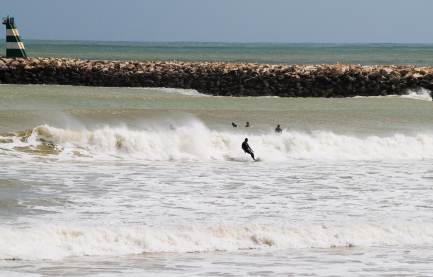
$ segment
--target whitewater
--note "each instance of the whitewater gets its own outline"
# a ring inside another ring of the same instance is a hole
[[[92,88],[86,87],[1,85],[0,94],[0,276],[217,276],[431,276],[433,251],[433,195],[431,190],[433,153],[433,108],[425,92],[411,92],[402,97],[327,99],[307,99],[210,97],[190,91],[167,89]],[[241,150],[240,145],[246,136],[260,161],[255,162]],[[283,133],[274,133],[275,124],[282,124]],[[230,122],[236,122],[239,128],[232,128]],[[243,127],[248,120],[252,127]]]
[[[239,143],[244,137],[248,137],[262,160],[270,162],[289,161],[295,159],[336,160],[433,159],[433,133],[420,133],[412,135],[396,134],[389,136],[371,136],[359,137],[347,135],[341,135],[328,131],[320,131],[304,132],[284,130],[282,134],[252,134],[245,132],[215,131],[208,129],[201,121],[193,120],[182,126],[162,128],[155,127],[144,130],[131,129],[127,127],[116,127],[104,126],[93,130],[85,129],[66,129],[45,125],[41,125],[29,130],[15,134],[0,135],[0,139],[9,140],[9,143],[4,143],[0,150],[26,153],[35,151],[44,146],[47,154],[55,154],[60,159],[66,159],[95,158],[107,160],[114,159],[122,159],[152,161],[244,161],[248,160],[239,147]],[[22,134],[30,134],[23,138]]]

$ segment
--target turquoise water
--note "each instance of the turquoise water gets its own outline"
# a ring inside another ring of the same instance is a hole
[[[186,42],[107,42],[85,41],[57,41],[27,40],[23,39],[29,56],[60,57],[71,57],[87,59],[134,60],[171,60],[194,61],[220,61],[266,63],[309,64],[332,63],[379,64],[402,64],[433,65],[433,44],[348,44],[294,43],[287,44],[263,43],[208,43]],[[4,49],[4,42],[1,42],[0,47]]]

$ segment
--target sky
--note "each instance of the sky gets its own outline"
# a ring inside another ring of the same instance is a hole
[[[427,0],[206,0],[30,0],[0,0],[1,16],[9,15],[14,16],[23,39],[82,40],[121,41],[151,41],[250,42],[283,42],[378,43],[433,43],[433,0]]]

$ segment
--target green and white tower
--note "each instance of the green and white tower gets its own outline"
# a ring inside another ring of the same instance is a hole
[[[6,25],[6,57],[27,57],[25,50],[24,44],[22,43],[20,39],[18,30],[15,25],[14,18],[12,17],[6,16],[8,17],[3,18],[3,24]]]

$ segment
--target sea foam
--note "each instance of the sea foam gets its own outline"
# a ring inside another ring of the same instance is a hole
[[[420,133],[412,135],[397,134],[386,136],[359,136],[338,134],[328,131],[303,132],[286,130],[281,134],[268,133],[264,134],[259,134],[231,131],[221,131],[211,130],[198,120],[193,120],[189,123],[178,127],[139,129],[108,126],[92,129],[66,129],[43,125],[35,127],[28,138],[13,137],[13,143],[2,143],[0,148],[15,151],[30,148],[37,148],[43,145],[52,147],[61,157],[116,158],[135,159],[153,161],[191,160],[198,161],[237,161],[250,160],[241,150],[240,145],[245,137],[249,138],[250,144],[262,161],[287,161],[294,159],[368,160],[411,159],[433,159],[433,134],[425,133]]]
[[[247,224],[249,225],[183,226],[166,228],[162,227],[84,227],[61,225],[46,225],[29,228],[0,227],[0,259],[20,259],[27,260],[50,259],[60,259],[71,256],[118,256],[135,254],[169,252],[176,253],[222,251],[233,251],[249,249],[289,249],[312,248],[354,247],[418,245],[431,245],[433,241],[433,225],[424,223],[386,224],[357,223],[342,225],[318,225],[302,224],[278,226]]]

